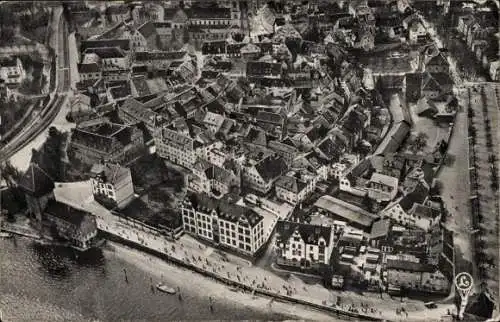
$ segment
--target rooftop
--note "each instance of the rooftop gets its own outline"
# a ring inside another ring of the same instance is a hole
[[[367,228],[371,227],[374,220],[378,218],[378,216],[374,214],[370,213],[363,209],[328,195],[324,195],[317,200],[314,205],[316,207],[327,211],[345,219],[349,222],[353,222]]]

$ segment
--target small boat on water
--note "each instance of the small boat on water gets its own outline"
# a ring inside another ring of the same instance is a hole
[[[12,238],[13,236],[13,234],[8,232],[0,232],[0,238]]]
[[[175,294],[176,292],[176,290],[174,288],[170,287],[169,286],[162,283],[158,283],[156,286],[157,289],[162,292],[169,294]]]
[[[237,287],[230,287],[229,290],[233,292],[238,292],[241,290]]]

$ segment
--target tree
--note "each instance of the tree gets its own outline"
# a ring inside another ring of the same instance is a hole
[[[423,132],[419,132],[410,142],[409,146],[411,151],[412,150],[415,153],[419,151],[422,151],[427,145],[428,136],[427,134]]]

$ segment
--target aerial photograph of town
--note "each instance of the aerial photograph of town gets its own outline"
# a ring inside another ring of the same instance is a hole
[[[173,0],[55,1],[0,1],[0,322],[111,321],[500,321],[500,204],[499,200],[500,118],[500,0]]]

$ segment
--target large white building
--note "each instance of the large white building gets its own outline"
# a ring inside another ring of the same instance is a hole
[[[278,221],[276,228],[277,236],[277,264],[287,266],[306,268],[317,268],[322,265],[329,265],[331,256],[334,246],[333,238],[334,234],[330,226],[322,226],[286,221]]]
[[[94,164],[91,170],[91,174],[92,176],[90,180],[93,194],[97,200],[106,200],[106,199],[119,207],[122,207],[129,203],[134,197],[134,192],[131,172],[129,168],[123,167],[118,164],[106,163],[108,164]]]
[[[231,249],[243,254],[252,256],[261,248],[265,241],[263,222],[263,217],[251,209],[231,203],[225,200],[219,200],[211,199],[207,194],[200,194],[192,195],[182,203],[181,208],[184,231],[219,245],[220,246]]]

